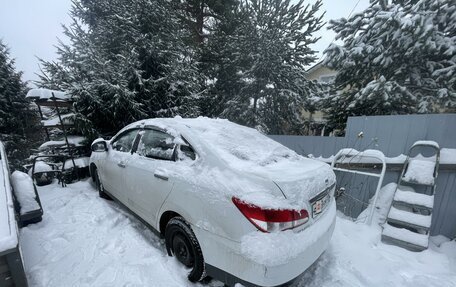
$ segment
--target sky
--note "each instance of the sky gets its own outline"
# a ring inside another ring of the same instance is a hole
[[[39,62],[37,57],[47,60],[52,60],[56,59],[56,50],[55,46],[60,38],[64,42],[68,41],[63,34],[62,24],[67,25],[71,23],[71,19],[69,15],[69,11],[71,7],[71,0],[0,0],[0,38],[10,49],[10,55],[16,60],[16,68],[23,72],[23,80],[30,81],[37,80],[39,71]],[[336,19],[349,16],[352,9],[356,6],[354,12],[360,11],[366,8],[369,4],[369,0],[323,0],[323,5],[322,10],[326,12],[324,19],[326,23],[331,19]],[[318,51],[320,56],[325,48],[333,41],[335,34],[324,27],[316,36],[320,36],[321,40],[312,47]],[[304,1],[313,4],[315,0]],[[30,82],[29,86],[34,86]]]

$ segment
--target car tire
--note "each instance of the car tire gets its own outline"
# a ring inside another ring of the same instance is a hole
[[[202,280],[206,277],[204,258],[199,243],[188,222],[182,217],[173,217],[167,224],[165,231],[165,242],[167,250],[169,256],[174,256],[181,263],[185,266],[192,269],[188,275],[189,282],[197,282]]]
[[[104,188],[99,177],[97,168],[94,168],[94,179],[99,195],[100,198],[111,200],[110,196],[104,191]]]

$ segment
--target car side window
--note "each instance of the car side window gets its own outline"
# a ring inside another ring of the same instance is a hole
[[[131,130],[126,132],[117,138],[115,140],[112,144],[113,149],[117,151],[124,152],[130,152],[133,146],[138,131],[136,128],[135,130]]]
[[[180,148],[179,159],[182,160],[189,159],[194,160],[196,159],[196,155],[192,147],[185,145],[181,145]]]
[[[174,142],[174,137],[164,132],[156,130],[147,129],[143,133],[136,152],[138,155],[150,158],[164,160],[174,160],[174,153],[176,144]]]

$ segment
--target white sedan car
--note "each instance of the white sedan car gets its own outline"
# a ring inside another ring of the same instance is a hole
[[[190,281],[199,281],[208,276],[218,279],[230,286],[240,283],[246,286],[277,286],[291,281],[313,264],[327,247],[335,227],[336,209],[334,197],[335,175],[327,164],[305,158],[253,129],[235,124],[227,120],[202,118],[187,119],[177,118],[149,119],[130,124],[108,141],[100,139],[93,142],[90,170],[99,190],[100,196],[117,200],[145,223],[163,235],[168,253],[188,268]]]

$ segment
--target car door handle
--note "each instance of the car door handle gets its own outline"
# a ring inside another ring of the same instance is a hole
[[[123,161],[119,161],[117,164],[119,167],[124,168],[126,167],[125,163]]]
[[[167,176],[160,172],[155,172],[154,175],[155,177],[166,181],[169,179]]]

